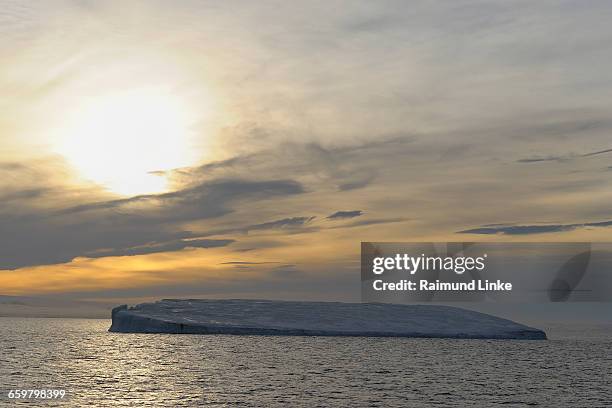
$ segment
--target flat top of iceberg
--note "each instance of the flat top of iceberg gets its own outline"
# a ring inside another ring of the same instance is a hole
[[[530,333],[536,337],[545,338],[544,332],[506,319],[455,307],[436,305],[410,305],[367,303],[315,302],[250,300],[165,299],[154,303],[144,303],[128,308],[122,308],[114,313],[112,331],[145,332],[172,332],[168,324],[192,328],[183,332],[198,332],[196,328],[207,328],[208,332],[257,334],[257,331],[275,331],[279,333],[301,331],[306,334],[351,335],[380,335],[448,337],[519,338],[530,338]]]

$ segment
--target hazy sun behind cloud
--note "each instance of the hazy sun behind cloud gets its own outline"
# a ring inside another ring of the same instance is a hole
[[[194,155],[190,145],[192,136],[189,108],[176,97],[153,87],[98,95],[88,99],[81,108],[69,116],[68,124],[61,129],[56,150],[69,161],[84,178],[99,184],[113,192],[124,195],[131,195],[159,192],[166,190],[166,179],[151,172],[165,170],[193,164]]]

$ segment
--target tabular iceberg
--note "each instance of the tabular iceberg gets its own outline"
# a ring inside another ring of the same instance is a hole
[[[437,305],[410,305],[371,303],[311,302],[253,300],[165,299],[154,303],[145,303],[130,307],[123,305],[113,309],[110,332],[137,333],[231,334],[238,335],[290,335],[313,336],[355,336],[490,339],[521,339],[534,340],[547,339],[543,331],[505,319],[477,312],[454,307]]]

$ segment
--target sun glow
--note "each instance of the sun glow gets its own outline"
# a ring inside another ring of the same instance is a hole
[[[59,145],[56,150],[74,166],[83,178],[94,182],[117,194],[128,195],[162,192],[167,188],[166,178],[156,172],[189,165],[194,161],[191,146],[191,129],[192,121],[185,105],[171,94],[162,92],[158,89],[140,89],[128,91],[117,92],[94,98],[76,111],[73,118],[61,132]]]

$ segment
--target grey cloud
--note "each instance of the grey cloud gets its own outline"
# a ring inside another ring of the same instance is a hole
[[[332,214],[325,218],[332,220],[343,219],[348,219],[356,217],[363,215],[363,211],[361,210],[354,210],[350,211],[338,211]]]
[[[235,200],[248,198],[259,199],[277,196],[300,194],[304,192],[302,185],[296,181],[288,180],[253,181],[237,179],[217,180],[202,183],[195,186],[163,194],[141,195],[123,199],[80,205],[62,210],[58,214],[64,215],[85,212],[93,210],[118,209],[129,211],[130,206],[148,205],[167,210],[166,216],[170,219],[179,219],[186,220],[220,216],[232,211],[226,205]],[[158,217],[159,213],[153,212],[154,217]],[[182,211],[176,211],[178,206]]]
[[[539,162],[558,161],[567,160],[567,157],[557,156],[548,156],[546,157],[535,157],[525,158],[517,160],[518,163],[535,163]]]
[[[15,218],[1,217],[0,228],[2,232],[0,250],[0,269],[14,269],[27,266],[64,263],[99,250],[110,248],[131,248],[140,246],[150,242],[166,242],[188,238],[190,233],[181,231],[171,225],[166,225],[161,220],[157,222],[139,222],[135,219],[107,218],[103,216],[84,219],[61,219],[36,215]],[[111,252],[116,253],[122,250]]]
[[[569,154],[561,156],[546,156],[544,157],[536,156],[517,160],[517,162],[522,163],[533,163],[537,162],[558,161],[564,161],[572,159],[581,158],[586,158],[603,154],[612,153],[612,149],[605,149],[582,154]]]
[[[575,110],[553,111],[545,115],[539,115],[536,117],[523,118],[527,123],[516,126],[513,132],[515,134],[514,138],[525,141],[547,139],[559,141],[574,137],[579,134],[590,132],[600,131],[607,132],[612,130],[612,122],[607,116],[597,112],[591,112],[582,108],[581,110]],[[572,119],[567,119],[568,115]]]
[[[612,152],[612,148],[608,149],[606,149],[593,152],[581,155],[583,156],[581,157],[589,157],[593,156]]]
[[[93,258],[116,256],[126,256],[141,255],[161,252],[176,251],[188,248],[212,248],[223,247],[229,245],[235,241],[231,239],[223,239],[219,240],[207,239],[196,239],[192,240],[176,240],[167,242],[157,243],[128,248],[120,248],[100,250],[85,254],[86,257]]]
[[[257,239],[257,241],[250,241],[241,246],[239,244],[232,247],[232,251],[239,253],[244,253],[255,252],[263,249],[278,248],[283,246],[286,244],[281,240]]]
[[[297,270],[297,264],[281,264],[281,262],[259,262],[237,261],[232,262],[224,262],[220,265],[230,265],[237,269],[250,269],[264,266],[264,270],[274,275],[285,276],[290,275],[292,276],[303,272]],[[273,269],[265,268],[266,265],[272,265],[276,264],[278,265],[271,268]]]
[[[463,234],[494,234],[517,235],[525,235],[543,233],[560,232],[572,230],[577,227],[574,225],[527,225],[523,226],[492,227],[485,227],[466,230],[457,232]]]
[[[287,218],[259,224],[252,225],[245,228],[244,231],[259,230],[279,229],[290,228],[297,228],[302,227],[313,221],[316,217],[313,216],[309,217],[297,217]]]
[[[371,183],[375,178],[375,174],[373,171],[372,173],[363,175],[362,177],[355,177],[353,180],[341,183],[337,186],[340,191],[348,191],[357,189],[365,187]]]
[[[28,188],[30,189],[25,189],[7,193],[0,196],[0,201],[5,203],[9,201],[15,201],[35,199],[40,197],[52,191],[48,188]]]
[[[239,261],[229,261],[227,262],[222,262],[221,265],[257,265],[276,264],[280,262],[259,262]]]
[[[276,269],[289,268],[294,268],[298,266],[295,264],[283,264],[285,265],[280,265],[276,267]]]
[[[255,172],[264,178],[279,174],[291,174],[293,179],[306,182],[315,188],[328,186],[339,191],[349,191],[364,188],[370,185],[377,179],[382,160],[387,157],[405,154],[410,145],[417,139],[411,135],[394,135],[373,141],[332,147],[327,147],[315,142],[303,143],[280,143],[265,149],[192,168],[179,169],[168,176],[184,186],[207,177],[220,178],[242,177],[246,172]]]
[[[293,278],[304,273],[304,272],[299,269],[297,269],[297,265],[287,264],[288,265],[283,265],[275,268],[271,271],[270,271],[273,276],[284,278]]]
[[[211,247],[228,245],[232,240],[204,240],[181,227],[180,223],[220,217],[233,212],[233,207],[247,200],[252,201],[278,198],[304,193],[301,183],[291,180],[265,180],[220,179],[205,181],[186,188],[163,194],[138,196],[124,199],[101,201],[70,206],[57,210],[32,209],[23,212],[16,200],[14,206],[0,214],[0,269],[14,269],[27,266],[62,263],[68,262],[77,257],[87,256],[91,257],[133,255],[178,250],[190,247]],[[23,199],[38,192],[25,190],[13,197]]]
[[[607,227],[612,226],[612,221],[602,221],[600,222],[591,222],[579,224],[559,224],[537,225],[515,225],[505,226],[483,227],[459,231],[456,233],[467,234],[484,234],[525,235],[547,233],[564,232],[586,227]]]
[[[407,218],[398,217],[396,218],[390,218],[370,219],[362,220],[353,222],[346,224],[330,227],[330,229],[353,228],[374,225],[383,224],[398,223],[408,221]]]
[[[297,217],[293,217],[276,220],[263,223],[216,230],[211,230],[199,235],[205,237],[233,234],[237,233],[242,234],[247,234],[253,231],[280,230],[294,232],[302,229],[310,223],[317,217],[313,216],[299,216]],[[243,252],[251,249],[242,249]],[[275,247],[278,243],[274,243]]]

